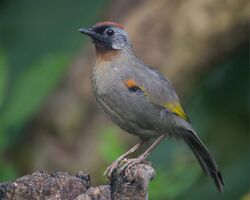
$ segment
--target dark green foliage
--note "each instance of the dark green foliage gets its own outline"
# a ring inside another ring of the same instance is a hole
[[[3,159],[4,150],[8,149],[16,145],[23,135],[22,129],[27,123],[39,110],[48,97],[57,86],[67,70],[71,58],[82,43],[77,33],[77,29],[82,26],[92,24],[103,6],[104,2],[100,0],[96,1],[75,1],[72,5],[72,2],[64,0],[62,1],[58,0],[53,2],[47,1],[14,0],[14,1],[1,3],[0,22],[0,95],[0,169],[0,180],[7,180],[16,176],[15,168],[7,158]],[[87,11],[92,10],[92,12]]]

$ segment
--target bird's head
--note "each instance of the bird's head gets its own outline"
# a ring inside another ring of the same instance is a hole
[[[105,51],[110,50],[121,50],[125,48],[130,48],[131,46],[128,36],[123,26],[117,23],[108,21],[104,21],[106,22],[100,22],[95,24],[93,27],[89,28],[80,28],[79,31],[80,32],[86,35],[90,36],[95,44],[97,52],[99,50]]]

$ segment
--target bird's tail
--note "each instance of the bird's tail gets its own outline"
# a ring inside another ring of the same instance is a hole
[[[216,185],[218,189],[222,192],[223,192],[223,189],[224,183],[222,175],[212,155],[205,146],[199,139],[196,135],[196,134],[191,131],[185,131],[184,138],[185,141],[191,149],[195,155],[199,162],[202,168],[206,175],[210,175],[213,178]]]

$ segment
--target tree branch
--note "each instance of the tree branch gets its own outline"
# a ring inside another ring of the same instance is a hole
[[[2,183],[0,185],[0,199],[9,200],[17,199],[20,200],[29,199],[44,200],[42,199],[69,200],[73,199],[80,200],[124,200],[128,199],[144,200],[148,198],[147,189],[149,183],[154,177],[155,173],[153,168],[147,163],[134,165],[134,166],[121,172],[119,168],[107,185],[102,185],[94,187],[91,186],[90,178],[89,174],[80,171],[74,176],[64,172],[54,172],[50,175],[47,171],[36,172],[32,174],[21,177],[12,182]]]

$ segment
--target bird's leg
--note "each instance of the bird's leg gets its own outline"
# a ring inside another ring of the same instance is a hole
[[[150,154],[155,147],[167,136],[163,134],[159,136],[147,150],[141,155],[138,157],[142,160],[145,160]]]
[[[122,171],[126,169],[127,168],[129,169],[130,168],[134,165],[140,163],[146,159],[150,154],[155,147],[167,136],[164,134],[163,134],[159,136],[147,150],[142,154],[138,157],[130,160],[125,164],[123,166],[121,170]]]
[[[117,159],[105,170],[104,175],[105,175],[109,178],[111,177],[114,170],[118,167],[119,163],[123,160],[129,155],[136,151],[138,149],[144,144],[148,141],[148,139],[140,138],[140,142],[134,146],[132,148],[122,155]]]

